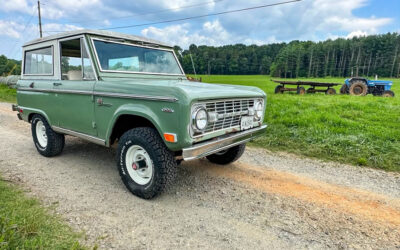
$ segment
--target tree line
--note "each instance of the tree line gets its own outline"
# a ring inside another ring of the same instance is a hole
[[[372,77],[376,75],[383,77],[400,77],[400,33],[388,33],[380,35],[373,35],[348,39],[341,38],[319,42],[305,41],[293,41],[289,43],[277,43],[259,46],[238,44],[218,47],[201,45],[197,46],[192,43],[186,51],[175,45],[174,48],[185,72],[191,74],[215,74],[237,75],[254,74],[262,74],[286,78],[311,77],[324,77],[328,76],[337,77],[360,76]]]
[[[2,55],[0,55],[0,76],[16,75],[20,75],[21,73],[21,61],[16,60],[12,59],[8,59],[6,56]]]
[[[360,76],[372,77],[376,75],[383,77],[400,77],[400,33],[389,33],[380,35],[373,35],[348,39],[341,38],[319,42],[305,41],[293,41],[289,43],[276,43],[265,45],[245,45],[241,44],[220,46],[221,47],[191,45],[185,51],[178,46],[174,48],[185,72],[189,74],[212,74],[233,75],[260,74],[286,78],[311,77],[324,77],[328,76],[337,77]],[[0,59],[0,76],[17,75],[21,74],[21,61],[10,59],[1,54]]]

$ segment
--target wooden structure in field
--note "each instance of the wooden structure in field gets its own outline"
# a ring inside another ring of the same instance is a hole
[[[330,83],[322,82],[300,81],[289,81],[275,80],[271,80],[273,81],[280,84],[275,88],[275,94],[279,94],[283,93],[287,91],[296,91],[297,93],[298,94],[303,95],[306,93],[311,93],[322,92],[327,94],[328,95],[332,95],[336,94],[336,90],[332,87],[337,86],[342,84],[338,83]],[[305,86],[309,86],[307,90],[303,87]],[[289,87],[286,86],[289,85]]]

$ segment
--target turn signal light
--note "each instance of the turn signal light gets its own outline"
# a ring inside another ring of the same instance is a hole
[[[170,133],[164,133],[164,138],[166,141],[174,143],[177,142],[177,138],[176,134]]]

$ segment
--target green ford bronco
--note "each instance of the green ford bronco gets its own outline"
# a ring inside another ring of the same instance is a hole
[[[30,123],[34,144],[41,155],[48,157],[59,155],[62,151],[65,143],[64,135],[75,136],[108,147],[118,142],[117,157],[117,164],[122,181],[133,194],[143,198],[150,199],[160,193],[175,177],[178,164],[183,160],[191,160],[205,157],[210,161],[217,164],[228,164],[236,160],[243,154],[246,142],[265,132],[266,127],[263,123],[267,95],[260,89],[252,87],[210,84],[188,81],[171,46],[146,38],[112,32],[87,30],[77,30],[30,41],[23,46],[23,59],[21,80],[17,84],[17,105],[13,105],[13,110],[18,112],[19,118]]]

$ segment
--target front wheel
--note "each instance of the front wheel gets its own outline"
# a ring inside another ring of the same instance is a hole
[[[387,90],[383,92],[382,96],[385,97],[394,97],[395,96],[394,92],[390,90]]]
[[[177,166],[173,153],[167,148],[157,132],[152,128],[142,127],[131,129],[124,133],[119,142],[118,149],[118,160],[117,164],[121,178],[123,182],[130,192],[139,197],[146,199],[150,199],[161,193],[167,185],[171,183],[176,176]]]
[[[226,150],[221,151],[217,153],[210,155],[206,157],[209,161],[216,164],[223,165],[229,164],[239,159],[243,154],[244,153],[246,144],[240,144],[242,145],[235,146]]]
[[[43,116],[39,115],[33,115],[31,122],[31,128],[33,140],[36,148],[38,152],[42,155],[46,157],[50,157],[58,155],[62,152],[65,144],[65,138],[63,134],[56,133],[51,127]]]

